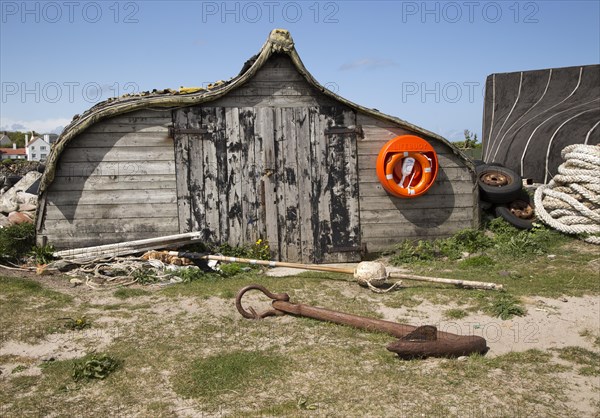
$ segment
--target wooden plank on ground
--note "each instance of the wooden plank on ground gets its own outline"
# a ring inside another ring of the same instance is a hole
[[[200,234],[196,232],[194,233],[176,234],[155,236],[151,233],[146,232],[134,234],[127,233],[117,234],[99,234],[91,239],[87,237],[75,236],[71,238],[59,239],[55,241],[57,248],[65,248],[66,244],[70,250],[55,252],[56,256],[67,258],[110,254],[114,256],[130,254],[144,250],[151,249],[155,249],[179,245],[183,245],[201,240]],[[115,240],[113,243],[105,245],[95,245],[83,244],[87,246],[82,248],[75,245],[79,242],[88,242],[93,240],[97,242]]]

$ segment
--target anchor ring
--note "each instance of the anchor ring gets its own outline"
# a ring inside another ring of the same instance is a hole
[[[259,314],[251,307],[248,308],[249,311],[245,310],[242,305],[241,300],[245,293],[251,290],[258,290],[274,301],[289,301],[289,295],[286,293],[273,293],[268,290],[262,285],[252,284],[254,285],[249,285],[241,289],[237,294],[235,303],[238,311],[242,316],[248,319],[261,319],[270,316],[276,316],[285,314],[281,311],[276,309],[267,310]]]

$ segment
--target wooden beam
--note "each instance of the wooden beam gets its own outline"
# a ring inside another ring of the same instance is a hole
[[[197,242],[202,240],[200,232],[189,232],[191,233],[180,234],[161,237],[138,240],[98,246],[73,249],[55,252],[54,256],[68,259],[110,256],[120,256],[161,248],[172,246],[179,246]]]

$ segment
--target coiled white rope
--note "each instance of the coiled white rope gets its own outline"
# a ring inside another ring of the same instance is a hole
[[[600,145],[590,145],[574,144],[564,148],[561,153],[564,163],[559,166],[557,175],[551,180],[549,184],[540,186],[536,191],[534,197],[536,215],[542,222],[555,229],[564,233],[582,235],[582,239],[589,243],[600,245]]]

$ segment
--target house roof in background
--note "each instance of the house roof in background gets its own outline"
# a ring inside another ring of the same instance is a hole
[[[28,148],[35,143],[39,141],[41,141],[49,145],[50,145],[49,143],[44,140],[44,139],[40,137],[35,137],[37,138],[32,139],[27,145]]]
[[[5,155],[26,155],[26,152],[25,148],[19,148],[15,149],[11,148],[0,148],[0,154]]]

